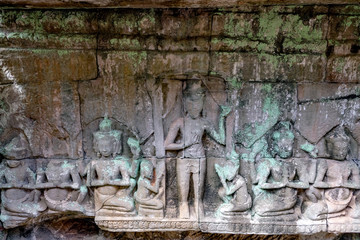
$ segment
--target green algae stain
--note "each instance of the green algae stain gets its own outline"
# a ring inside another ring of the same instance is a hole
[[[234,13],[231,13],[224,15],[226,17],[224,25],[224,29],[225,33],[226,34],[230,36],[245,36],[252,37],[252,33],[251,22],[244,18],[245,15],[238,14]]]
[[[236,77],[230,77],[225,80],[230,84],[230,86],[231,88],[236,89],[241,89],[243,86],[243,82]]]
[[[263,114],[266,118],[261,121],[256,122],[251,124],[245,124],[244,128],[236,133],[235,137],[237,141],[242,144],[246,147],[250,147],[268,131],[271,127],[275,125],[280,115],[280,108],[276,100],[273,95],[273,90],[271,84],[265,84],[262,89],[266,95],[263,101],[262,108]]]
[[[280,27],[282,26],[283,22],[282,16],[277,13],[276,10],[277,9],[273,9],[267,12],[260,13],[259,18],[259,30],[257,35],[260,37],[264,37],[266,39],[275,39],[277,36],[279,32]]]
[[[271,64],[272,68],[276,70],[279,66],[281,61],[281,56],[275,55],[273,55],[261,53],[258,56],[259,60],[261,61],[265,61],[267,65],[268,64]]]
[[[288,15],[284,24],[282,27],[282,32],[286,35],[295,40],[294,46],[295,45],[300,42],[306,41],[311,42],[322,39],[323,33],[321,27],[316,27],[322,24],[320,23],[328,16],[324,15],[319,15],[315,18],[310,20],[314,20],[308,22],[310,23],[304,24],[299,15]]]

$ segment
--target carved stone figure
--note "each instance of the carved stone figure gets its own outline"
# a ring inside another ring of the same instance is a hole
[[[0,173],[0,178],[2,181],[0,188],[2,189],[1,194],[1,203],[2,201],[1,215],[2,219],[7,219],[4,223],[4,228],[15,226],[24,222],[30,218],[34,218],[36,217],[47,208],[44,200],[39,190],[35,189],[35,174],[28,166],[25,160],[3,160]]]
[[[314,184],[307,192],[307,194],[309,201],[304,204],[306,209],[304,213],[305,218],[308,218],[314,220],[318,220],[347,215],[347,208],[353,197],[353,189],[360,189],[360,180],[359,169],[353,161],[347,159],[350,148],[350,139],[342,127],[334,131],[325,138],[327,152],[328,152],[330,159],[319,159],[317,170],[317,175]]]
[[[87,194],[87,187],[83,185],[81,180],[80,175],[77,164],[73,162],[58,160],[50,160],[45,168],[38,168],[37,177],[37,188],[45,188],[44,193],[45,201],[49,209],[56,212],[60,211],[61,212],[80,212],[86,214],[91,214],[91,211],[87,212],[82,204]]]
[[[139,204],[138,214],[143,216],[162,217],[164,216],[163,211],[164,204],[159,195],[159,190],[162,178],[163,178],[165,169],[158,169],[160,168],[155,169],[153,164],[150,160],[142,159],[140,166],[140,176],[137,183],[137,190],[134,194],[136,202]],[[153,175],[155,171],[155,176]]]
[[[258,184],[253,186],[254,200],[254,205],[253,209],[258,216],[266,218],[270,220],[296,220],[297,218],[294,208],[297,201],[297,189],[294,188],[291,177],[291,171],[294,169],[290,162],[285,160],[291,158],[293,153],[294,135],[291,130],[291,126],[289,122],[280,122],[270,136],[268,144],[269,144],[269,157],[261,159],[256,168],[257,174],[255,183]],[[290,183],[293,187],[288,187]]]
[[[103,159],[108,159],[110,156],[115,157],[119,154],[120,154],[122,149],[121,140],[122,132],[118,130],[113,130],[112,127],[112,121],[106,117],[101,121],[101,122],[99,126],[99,131],[95,132],[93,135],[93,146],[94,150],[96,153],[98,158]]]
[[[202,201],[204,189],[204,183],[206,167],[206,158],[202,140],[203,135],[206,131],[214,140],[221,144],[225,144],[225,135],[224,120],[226,115],[230,112],[231,108],[223,107],[220,115],[218,131],[201,115],[204,103],[205,91],[202,85],[201,76],[197,79],[186,80],[186,88],[184,92],[185,117],[176,119],[171,125],[165,140],[165,150],[178,151],[176,166],[177,180],[179,195],[179,218],[190,218],[189,199],[190,178],[192,177],[194,189],[194,204],[195,216],[203,215],[203,206]],[[176,140],[180,132],[181,138],[178,142]]]
[[[121,135],[120,131],[112,130],[111,124],[112,124],[111,120],[105,118],[100,124],[100,131],[94,134],[94,149],[100,158],[102,159],[100,160],[93,161],[88,169],[88,185],[94,187],[95,207],[95,216],[132,216],[136,215],[134,200],[132,195],[136,184],[135,178],[137,177],[140,160],[140,152],[141,150],[138,141],[132,138],[128,139],[127,143],[133,155],[132,163],[129,158],[124,156],[115,156],[119,154],[121,149]]]
[[[224,165],[215,164],[215,170],[218,175],[223,186],[219,190],[219,194],[220,198],[225,202],[217,209],[217,214],[219,217],[224,219],[233,218],[239,215],[243,215],[247,210],[251,208],[252,204],[252,200],[247,190],[246,183],[245,179],[239,175],[239,155],[235,151],[231,151],[233,152],[227,156],[228,159]]]

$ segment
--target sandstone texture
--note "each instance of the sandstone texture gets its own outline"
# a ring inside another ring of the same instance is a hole
[[[360,230],[360,116],[360,6],[358,1],[278,1],[274,0],[208,1],[77,1],[5,0],[0,2],[0,136],[1,236],[5,239],[264,239],[358,239]],[[226,194],[224,183],[233,184],[235,191]],[[292,148],[286,154],[282,142]],[[347,150],[342,154],[340,147],[345,144]],[[226,177],[235,168],[233,177]]]

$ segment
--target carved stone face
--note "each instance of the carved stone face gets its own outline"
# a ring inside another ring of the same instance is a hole
[[[109,157],[114,151],[113,147],[113,143],[110,138],[102,138],[98,140],[98,149],[100,154],[104,157]]]
[[[293,154],[294,136],[291,130],[281,130],[273,133],[272,138],[273,144],[272,142],[273,148],[273,153],[283,159],[285,159],[290,158]]]
[[[346,140],[343,141],[327,142],[327,148],[331,158],[335,159],[336,160],[345,160],[348,153],[349,148],[349,144]]]
[[[293,153],[293,149],[294,139],[284,138],[286,137],[279,139],[277,142],[277,153],[280,158],[286,159],[291,157]]]
[[[226,180],[231,181],[234,179],[237,174],[238,170],[233,164],[230,164],[226,167],[229,169],[225,169],[225,176]]]
[[[350,139],[346,133],[345,133],[344,129],[340,128],[332,133],[331,135],[325,138],[326,142],[326,147],[329,154],[332,159],[339,160],[345,160],[348,154],[348,152],[350,148]]]
[[[153,170],[154,168],[152,164],[146,160],[144,160],[141,164],[141,175],[146,178],[151,179],[153,178]]]
[[[203,102],[203,97],[202,97],[198,99],[194,100],[189,97],[188,96],[185,100],[185,110],[192,119],[196,119],[200,117],[201,112],[203,108],[204,100]]]

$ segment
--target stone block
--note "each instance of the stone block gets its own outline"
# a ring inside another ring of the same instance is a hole
[[[358,54],[360,50],[360,40],[353,40],[339,41],[333,40],[328,44],[332,44],[328,47],[333,49],[331,53],[336,56],[346,56]]]
[[[190,38],[178,40],[176,40],[169,38],[159,39],[158,44],[158,50],[161,51],[174,51],[189,52],[193,51],[195,52],[197,51],[202,52],[207,51],[210,49],[209,42],[208,38],[198,37],[194,37],[196,38]]]
[[[329,58],[327,68],[327,72],[326,81],[333,82],[358,82],[360,78],[360,67],[359,63],[360,59],[360,56],[356,55],[352,55],[354,56],[334,56]]]
[[[170,10],[166,10],[162,11],[159,17],[160,22],[157,28],[157,35],[163,35],[167,37],[172,37],[176,39],[191,37],[202,37],[210,35],[210,29],[211,15],[205,11],[194,9],[174,9]]]
[[[100,16],[98,21],[99,33],[111,33],[129,35],[134,35],[139,34],[140,27],[139,26],[139,22],[137,17],[138,13],[134,15],[134,11],[116,10],[118,11],[109,11],[105,13]],[[145,30],[147,28],[152,29],[148,24],[156,24],[151,21],[145,21],[144,19],[143,26]],[[141,15],[145,13],[141,11]]]
[[[263,80],[276,81],[280,80],[283,81],[321,81],[324,79],[325,69],[325,57],[322,56],[301,54],[287,55],[253,54],[239,53],[217,53],[212,54],[211,63],[211,71],[215,74],[219,74],[230,80],[233,78],[243,81],[265,81]]]
[[[157,76],[165,74],[183,74],[188,72],[195,71],[202,73],[207,73],[209,68],[209,54],[204,52],[203,53],[199,52],[200,53],[188,52],[182,53],[150,53],[148,59],[148,63],[147,67],[148,69],[148,73],[154,76]]]
[[[41,33],[17,32],[11,32],[7,33],[3,31],[0,35],[0,46],[10,48],[35,48],[58,49],[76,49],[80,50],[89,49],[96,49],[97,45],[97,40],[95,35],[75,34],[77,35],[64,35]]]
[[[360,7],[357,5],[347,5],[345,6],[330,6],[329,11],[329,13],[333,14],[350,15],[360,15]]]
[[[99,49],[104,50],[117,50],[130,51],[145,50],[149,49],[150,50],[154,50],[156,47],[156,39],[152,38],[147,38],[145,39],[132,36],[116,35],[104,35],[106,36],[100,35],[99,38],[98,45]]]
[[[351,16],[343,15],[334,15],[329,17],[329,24],[328,39],[341,40],[358,40],[360,36],[360,15],[349,15]]]
[[[2,61],[2,78],[0,82],[4,82],[31,83],[37,83],[63,80],[68,81],[75,81],[91,79],[95,78],[98,74],[97,71],[95,51],[57,50],[46,50],[42,49],[24,50],[19,50],[1,49]]]
[[[214,36],[237,37],[243,37],[252,38],[256,36],[257,32],[256,33],[258,22],[258,18],[255,14],[249,13],[237,13],[225,12],[216,13],[213,17],[212,26],[212,30],[211,34]]]
[[[222,51],[231,52],[235,51],[244,52],[251,52],[256,51],[268,53],[273,53],[274,51],[274,47],[272,46],[259,41],[255,41],[247,38],[238,38],[216,37],[212,37],[211,40],[211,50],[214,51]]]
[[[19,31],[23,32],[26,31],[30,33],[62,33],[87,34],[94,34],[97,30],[97,20],[96,13],[92,11],[78,11],[74,10],[66,11],[57,11],[35,10],[17,10],[7,9],[1,12],[1,20],[0,25],[3,29],[13,31]]]
[[[316,83],[308,83],[306,84],[299,84],[297,88],[298,100],[301,104],[301,102],[320,101],[343,98],[350,96],[355,96],[359,95],[360,91],[360,84],[345,84],[337,83],[339,84],[320,83],[314,84]]]
[[[294,111],[291,110],[295,107],[295,84],[291,83],[285,84],[270,83],[266,84],[252,83],[245,83],[237,92],[238,96],[237,101],[232,104],[237,106],[234,110],[236,115],[243,116],[237,119],[235,123],[234,136],[236,142],[246,147],[251,147],[253,143],[259,139],[271,128],[279,121],[284,120],[290,120],[295,118]]]

